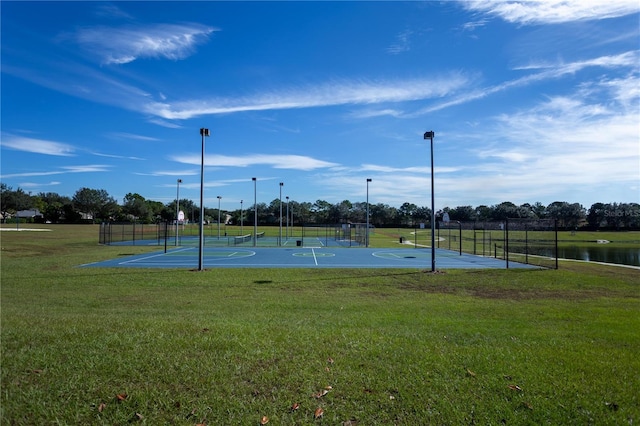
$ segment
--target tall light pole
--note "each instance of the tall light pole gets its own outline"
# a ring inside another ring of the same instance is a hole
[[[289,196],[284,197],[286,198],[286,239],[288,242],[289,234]]]
[[[205,145],[204,138],[210,136],[210,131],[206,128],[200,128],[201,140],[201,170],[200,193],[200,215],[199,222],[200,220],[199,229],[199,259],[198,270],[203,272],[204,236],[204,206],[203,202],[204,194],[204,167]]]
[[[257,244],[257,226],[258,220],[257,199],[257,179],[256,177],[252,177],[252,181],[254,182],[254,231],[253,246],[255,247]]]
[[[434,164],[433,145],[433,141],[435,134],[433,131],[428,131],[424,133],[424,139],[430,139],[431,159],[431,242],[432,264],[431,268],[432,272],[436,271],[435,244],[435,222],[434,199]]]
[[[279,208],[280,212],[279,223],[279,244],[281,247],[282,243],[282,192],[283,182],[280,182],[279,185],[280,194],[279,197]]]
[[[373,181],[372,180],[371,178],[367,178],[366,181],[367,185],[366,186],[367,189],[366,194],[366,229],[365,240],[366,246],[368,249],[369,245],[369,215],[370,217],[369,208],[369,183]]]
[[[217,196],[218,202],[218,241],[220,238],[220,208],[221,196]]]
[[[244,235],[243,232],[243,200],[240,201],[241,207],[241,213],[240,217],[241,227],[241,231],[240,235],[242,236]]]
[[[177,179],[177,186],[176,207],[176,228],[175,241],[175,245],[178,246],[178,241],[179,221],[179,191],[180,183],[182,183],[182,179]]]

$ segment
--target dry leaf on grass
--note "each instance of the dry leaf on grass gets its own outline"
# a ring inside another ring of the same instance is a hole
[[[106,404],[103,402],[99,404],[98,409],[99,412],[104,412],[102,411],[106,408]]]
[[[476,377],[476,373],[472,371],[469,369],[466,370],[467,374],[468,375],[472,377]]]
[[[327,361],[329,364],[333,364],[334,362],[333,358],[329,357],[327,360]]]
[[[299,403],[296,403],[292,404],[292,405],[290,409],[292,410],[290,411],[295,411],[299,409],[300,407]]]
[[[323,416],[324,412],[324,410],[320,407],[319,407],[315,410],[314,415],[314,419],[317,419]]]
[[[326,389],[320,391],[317,393],[315,393],[311,396],[317,399],[321,398],[330,392]]]
[[[508,388],[512,390],[518,391],[522,391],[522,388],[517,385],[513,384],[509,384],[511,385],[508,385]]]
[[[126,400],[128,396],[126,393],[119,393],[121,394],[117,394],[116,397],[117,401],[121,402],[122,401]]]
[[[269,422],[269,418],[267,416],[263,416],[261,419],[260,423],[261,425],[265,425]]]

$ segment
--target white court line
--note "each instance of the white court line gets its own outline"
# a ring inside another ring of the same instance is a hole
[[[133,259],[128,261],[120,262],[117,264],[122,264],[135,263],[149,259],[165,255],[167,253],[161,253],[156,255],[148,256],[146,257]],[[185,249],[181,249],[170,252],[172,253],[180,252],[184,251],[191,250],[191,248],[183,248]]]
[[[315,252],[313,248],[312,249],[311,248],[314,259],[315,265],[317,266],[318,264]]]

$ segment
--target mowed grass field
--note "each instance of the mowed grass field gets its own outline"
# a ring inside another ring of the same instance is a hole
[[[1,379],[0,412],[2,425],[87,424],[258,425],[268,420],[270,425],[565,424],[638,424],[640,414],[640,270],[561,261],[560,270],[448,270],[434,274],[420,270],[214,269],[203,271],[152,269],[82,269],[77,265],[158,249],[141,247],[102,247],[97,244],[98,226],[47,225],[48,232],[1,232]]]

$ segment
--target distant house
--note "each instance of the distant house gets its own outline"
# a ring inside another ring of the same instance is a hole
[[[22,218],[29,218],[33,219],[37,217],[41,217],[43,216],[39,209],[31,209],[29,210],[23,210],[16,212],[15,217]]]

